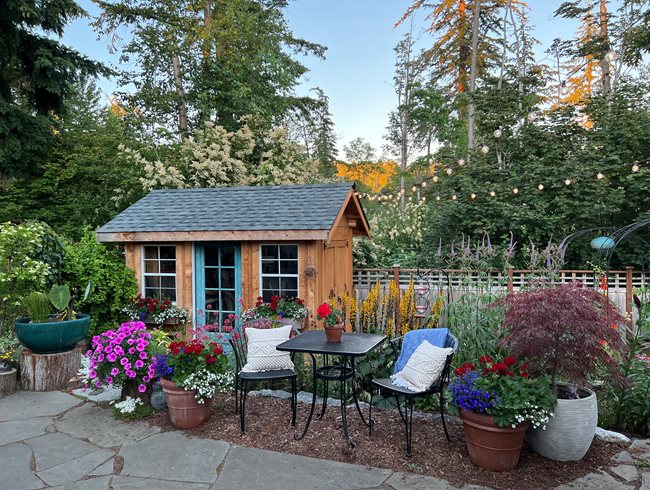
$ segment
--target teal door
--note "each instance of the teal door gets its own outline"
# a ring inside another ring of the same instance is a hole
[[[197,326],[210,325],[222,326],[229,314],[240,315],[240,300],[242,293],[241,266],[241,250],[238,243],[216,243],[214,244],[196,244],[195,252],[196,275],[195,279],[196,307],[195,317]]]

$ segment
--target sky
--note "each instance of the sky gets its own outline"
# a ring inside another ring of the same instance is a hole
[[[285,15],[295,35],[327,46],[326,60],[309,57],[301,60],[310,69],[297,91],[304,95],[318,85],[330,99],[330,110],[338,139],[338,146],[341,157],[344,145],[358,137],[362,137],[373,145],[380,153],[389,113],[397,104],[392,85],[395,56],[393,49],[409,27],[404,25],[394,29],[393,26],[410,4],[411,0],[293,0],[287,8]],[[574,35],[576,22],[553,18],[553,13],[563,0],[528,0],[530,22],[534,29],[533,34],[541,43],[537,49],[538,61],[548,56],[544,52],[556,37],[567,39]],[[74,20],[67,28],[62,39],[65,44],[92,58],[117,66],[117,55],[109,53],[107,39],[99,39],[90,26],[91,19],[85,18]],[[117,87],[115,80],[100,80],[99,87],[109,96]],[[417,44],[418,49],[429,47],[432,42],[431,35],[422,33]],[[79,4],[92,15],[98,15],[98,9],[88,0],[78,0]],[[415,27],[425,25],[421,11],[416,18]]]

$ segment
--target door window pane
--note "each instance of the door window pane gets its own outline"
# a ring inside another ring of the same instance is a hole
[[[159,262],[156,260],[145,260],[144,265],[145,263],[145,272],[148,273],[158,273],[159,271]]]
[[[221,291],[221,306],[222,304],[221,312],[235,312],[235,291]]]
[[[204,258],[205,266],[219,266],[219,248],[216,246],[204,246]]]
[[[298,281],[297,277],[282,277],[281,280],[281,288],[283,291],[286,290],[297,290],[298,288]]]
[[[205,268],[205,287],[214,289],[219,288],[219,268]]]
[[[230,246],[222,247],[221,252],[221,266],[226,266],[235,267],[235,252],[234,247]]]
[[[220,287],[223,289],[235,289],[235,268],[221,268],[221,283]]]

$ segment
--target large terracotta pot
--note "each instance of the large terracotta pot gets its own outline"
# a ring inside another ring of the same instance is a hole
[[[581,398],[577,399],[562,399],[561,393],[569,388],[568,384],[558,383],[559,395],[553,416],[547,425],[546,430],[538,429],[529,429],[526,436],[530,449],[547,458],[558,461],[576,461],[582,459],[590,447],[596,430],[598,418],[597,398],[594,392],[586,388],[579,388],[578,393]]]
[[[337,343],[341,342],[342,334],[344,330],[344,323],[339,323],[331,327],[326,326],[325,331],[328,342],[333,343]]]
[[[521,424],[514,428],[510,426],[501,427],[496,424],[492,416],[480,414],[462,409],[461,416],[464,426],[464,432],[470,460],[473,464],[492,471],[511,471],[517,467],[526,429],[530,426],[528,422]]]
[[[178,386],[173,382],[162,378],[161,382],[163,391],[165,394],[171,420],[173,426],[179,429],[190,429],[198,427],[207,421],[210,417],[213,400],[212,397],[200,405],[195,397],[195,391],[190,391]]]
[[[39,354],[50,354],[64,352],[74,349],[78,342],[86,338],[90,324],[90,315],[86,314],[77,314],[76,319],[53,322],[38,323],[30,322],[28,318],[22,318],[15,322],[15,330],[16,336],[20,342],[34,353]]]

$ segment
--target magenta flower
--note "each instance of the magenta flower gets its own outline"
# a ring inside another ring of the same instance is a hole
[[[97,357],[97,362],[100,363],[98,362],[103,362],[104,358],[104,354],[99,354]]]
[[[134,371],[130,370],[126,372],[127,377],[129,378],[133,378],[137,375],[136,374]]]
[[[135,367],[138,368],[138,369],[143,367],[144,366],[144,362],[141,360],[136,360],[135,363]]]
[[[129,363],[129,359],[125,357],[122,357],[120,360],[120,364],[124,366],[125,365],[128,363]]]
[[[107,345],[105,349],[105,353],[112,353],[113,351],[113,347],[111,345]]]
[[[140,352],[139,357],[143,360],[147,358],[147,353],[145,352]]]
[[[128,353],[132,355],[135,354],[136,351],[135,348],[132,347],[128,349]]]
[[[89,378],[92,379],[96,378],[97,376],[97,375],[96,371],[95,371],[91,369],[89,372]]]
[[[112,384],[113,382],[113,378],[109,376],[108,375],[105,379],[106,383],[108,384]]]
[[[119,373],[119,369],[116,367],[115,367],[111,369],[111,372],[110,370],[112,376],[117,376]]]
[[[113,362],[115,362],[117,359],[117,355],[115,353],[111,353],[107,355],[107,357],[108,361]]]
[[[143,379],[144,382],[147,383],[152,379],[148,376],[144,376]]]
[[[147,389],[146,385],[142,384],[138,385],[138,390],[140,393],[144,393]]]

